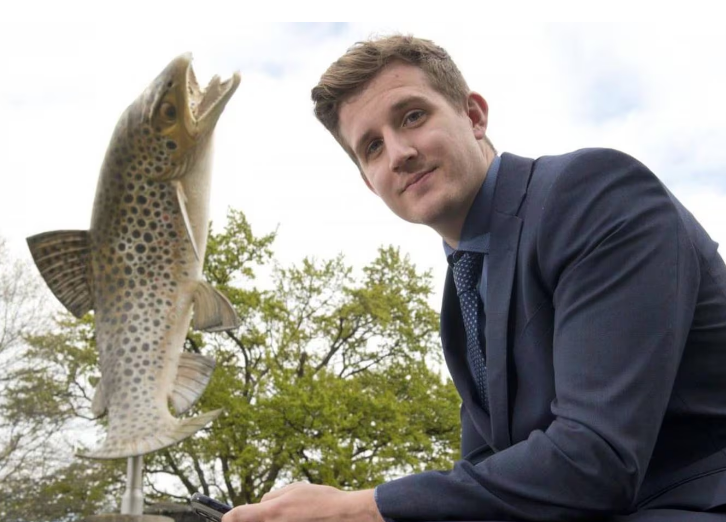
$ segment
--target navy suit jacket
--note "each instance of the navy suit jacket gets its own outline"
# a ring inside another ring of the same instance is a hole
[[[441,316],[441,337],[447,365],[461,398],[462,457],[449,472],[423,472],[380,485],[375,494],[382,516],[399,520],[591,520],[646,510],[677,509],[702,512],[726,505],[726,267],[714,243],[692,216],[644,165],[623,153],[605,149],[587,149],[565,155],[529,159],[503,153],[494,196],[490,246],[485,337],[488,374],[489,413],[480,407],[466,360],[465,335],[450,268],[447,276]]]

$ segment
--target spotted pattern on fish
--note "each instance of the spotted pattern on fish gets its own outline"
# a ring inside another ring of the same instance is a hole
[[[180,292],[180,285],[192,285],[201,277],[201,265],[194,258],[178,206],[176,192],[169,181],[157,181],[148,177],[167,173],[173,166],[166,152],[165,138],[146,126],[127,133],[132,144],[119,146],[112,154],[111,169],[99,187],[97,202],[102,210],[97,213],[98,219],[92,226],[91,241],[99,255],[93,257],[94,287],[99,289],[95,296],[100,369],[112,389],[121,391],[119,396],[109,396],[109,433],[105,446],[111,451],[130,440],[150,437],[160,430],[160,424],[175,422],[173,417],[156,403],[145,399],[153,396],[158,387],[156,381],[164,378],[164,369],[170,366],[168,360],[183,343],[178,324],[188,325],[191,308],[191,292]]]
[[[194,303],[195,320],[211,329],[228,329],[239,324],[230,302],[202,281],[202,263],[199,258],[206,248],[212,128],[239,82],[238,74],[223,84],[215,79],[204,94],[198,88],[186,56],[173,61],[120,118],[108,148],[97,187],[90,230],[45,233],[28,239],[38,268],[58,298],[77,316],[94,307],[101,379],[92,408],[97,415],[109,412],[108,434],[101,448],[86,455],[95,458],[114,458],[138,455],[164,447],[196,432],[220,412],[212,412],[179,421],[168,409],[170,399],[178,412],[188,409],[203,391],[211,374],[213,362],[201,356],[181,354]],[[204,114],[194,113],[194,108],[204,108]]]

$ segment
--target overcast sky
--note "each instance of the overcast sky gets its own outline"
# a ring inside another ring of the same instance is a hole
[[[374,258],[378,245],[397,244],[421,268],[434,268],[437,293],[432,302],[437,308],[445,262],[439,238],[430,230],[400,221],[364,186],[353,164],[313,116],[309,93],[324,70],[352,44],[375,33],[403,32],[431,39],[449,50],[472,87],[490,103],[489,136],[499,150],[534,157],[594,146],[615,147],[646,163],[695,214],[719,243],[726,241],[726,36],[719,9],[695,2],[679,3],[679,12],[607,2],[599,13],[531,9],[509,2],[415,4],[426,18],[451,18],[434,23],[406,22],[401,8],[384,23],[261,23],[245,21],[244,2],[117,2],[112,12],[95,4],[14,2],[12,7],[0,7],[0,231],[17,255],[28,257],[24,237],[52,229],[88,229],[98,174],[108,141],[120,114],[173,57],[190,50],[201,85],[216,73],[225,78],[238,69],[243,81],[217,126],[211,206],[218,231],[229,207],[244,210],[257,235],[280,228],[275,250],[282,263],[297,262],[305,256],[330,257],[342,252],[358,268]],[[380,4],[359,3],[358,12],[384,14]]]

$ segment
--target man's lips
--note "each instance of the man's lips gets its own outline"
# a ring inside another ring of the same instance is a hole
[[[403,193],[410,187],[414,185],[420,181],[437,168],[435,167],[428,170],[412,175],[407,181],[402,191]]]

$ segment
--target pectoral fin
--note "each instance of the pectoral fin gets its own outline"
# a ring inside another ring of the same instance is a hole
[[[198,284],[194,297],[194,314],[192,322],[193,328],[197,330],[214,331],[230,330],[239,327],[241,323],[232,305],[226,297],[208,283],[203,281]]]
[[[182,414],[189,410],[202,394],[209,382],[215,366],[215,361],[211,358],[196,354],[186,353],[182,353],[180,360],[175,383],[171,398],[172,405],[177,414]]]
[[[90,264],[90,240],[88,231],[54,231],[31,236],[27,240],[32,256],[42,276],[51,290],[58,299],[73,315],[80,318],[93,308],[92,275]]]
[[[198,261],[201,260],[200,253],[196,244],[188,213],[186,207],[187,200],[182,183],[178,180],[173,182],[176,187],[177,198],[181,213],[183,217],[185,228],[196,258]]]

